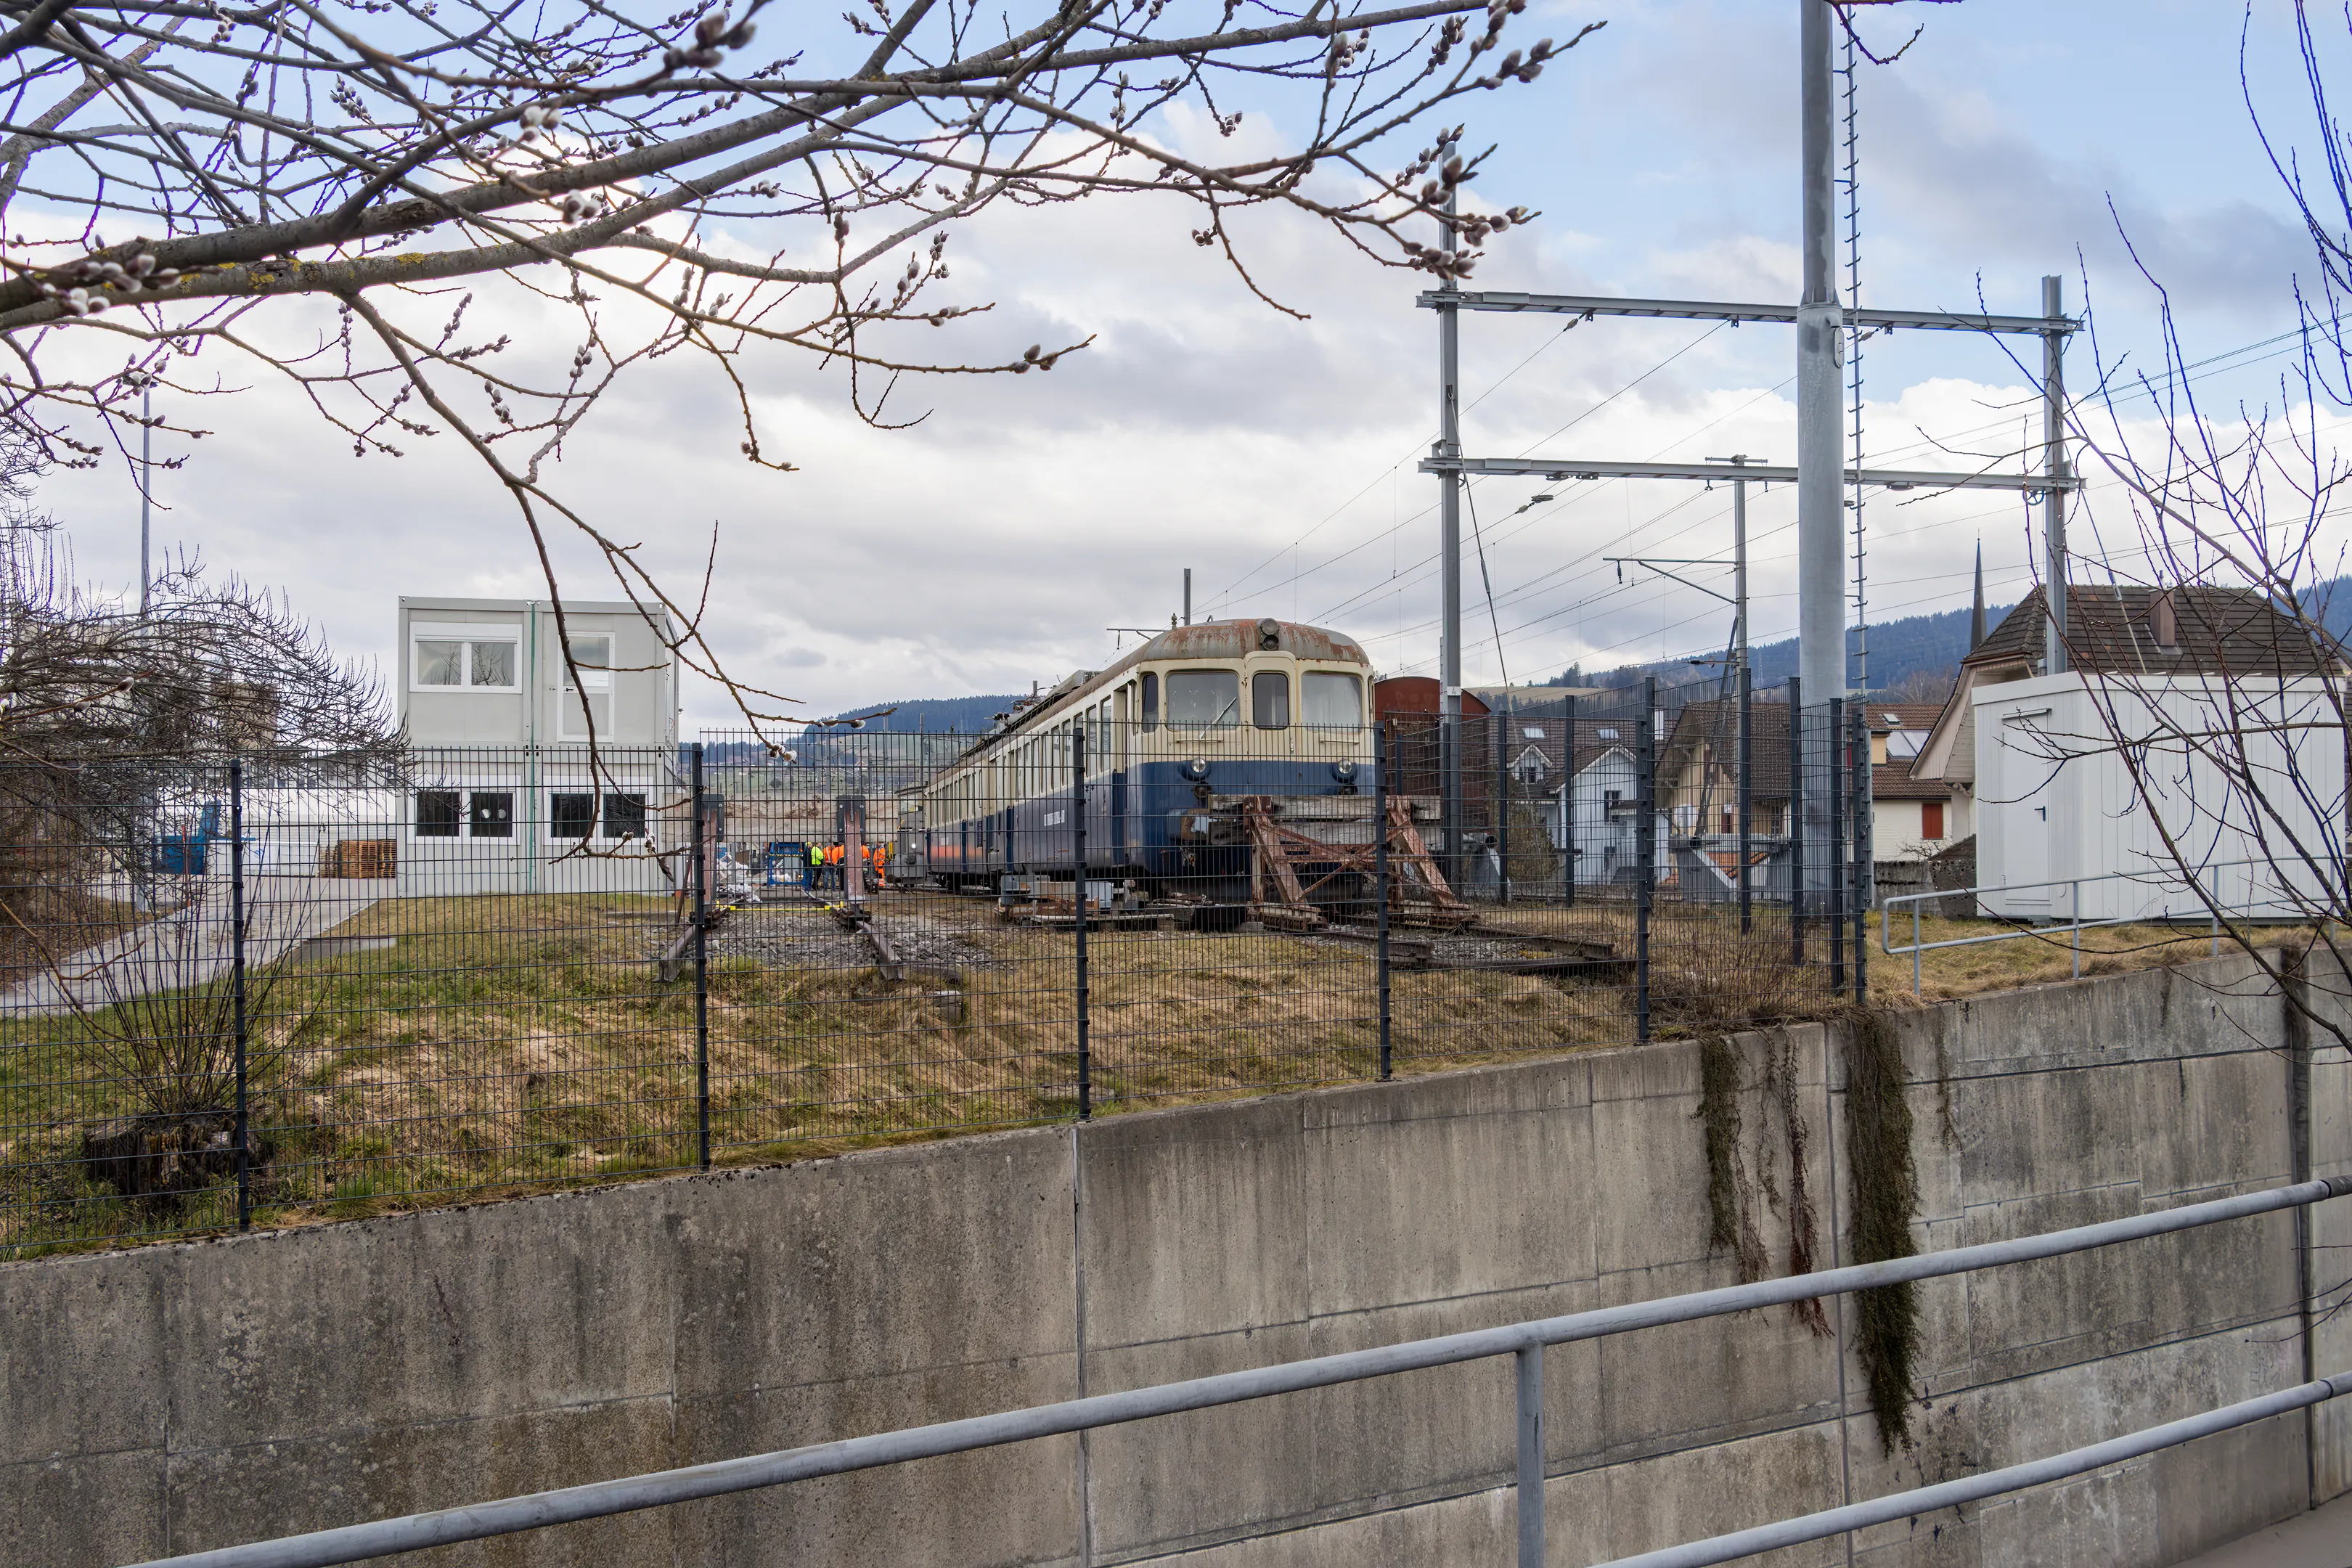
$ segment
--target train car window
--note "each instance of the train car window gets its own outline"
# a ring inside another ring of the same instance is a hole
[[[1147,672],[1141,677],[1140,698],[1140,729],[1147,733],[1156,731],[1159,721],[1159,678],[1156,673]]]
[[[1349,673],[1305,672],[1301,679],[1302,723],[1309,728],[1358,729],[1363,723],[1360,679]]]
[[[1290,695],[1287,673],[1279,669],[1256,672],[1252,679],[1253,721],[1255,727],[1265,730],[1288,729],[1290,722]]]
[[[1172,726],[1236,727],[1239,722],[1240,687],[1238,671],[1228,669],[1195,669],[1172,671],[1167,678],[1167,721]]]

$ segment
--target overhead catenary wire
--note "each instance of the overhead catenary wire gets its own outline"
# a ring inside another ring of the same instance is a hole
[[[1491,576],[1474,495],[1465,495],[1471,517],[1473,531],[1493,636],[1492,646],[1504,685],[1507,687],[1509,681],[1496,612]]]
[[[2206,368],[2211,374],[2219,374],[2220,369],[2240,368],[2227,365],[2223,362],[2240,358],[2245,353],[2257,350],[2273,347],[2282,342],[2300,338],[2300,332],[2280,334],[2193,362],[2185,369]],[[2006,507],[1997,507],[1953,516],[1938,518],[1915,527],[1897,531],[1902,537],[1915,537],[1926,530],[1948,527],[1956,522],[1974,521],[2000,513]],[[1938,447],[1983,431],[2000,428],[2004,420],[1959,433],[1925,437],[1919,442],[1909,447],[1895,449],[1896,453],[1914,451],[1926,447]],[[1566,606],[1523,623],[1503,635],[1507,637],[1513,633],[1543,622],[1557,619],[1562,615],[1611,596],[1612,590],[1604,590],[1601,594],[1590,596],[1574,605]],[[2094,482],[2091,492],[2116,489],[2116,481]],[[2135,553],[2144,555],[2144,551],[2114,556],[2117,562],[2130,558]],[[2352,421],[2339,421],[2328,427],[2332,429],[2341,428]],[[1502,597],[1503,604],[1509,604],[1516,595],[1507,595]],[[1790,524],[1767,531],[1769,533],[1783,532]],[[1565,568],[1582,563],[1580,560],[1564,563]],[[1686,528],[1672,537],[1678,538],[1691,531]],[[2103,552],[2101,557],[2104,562],[2112,552]],[[1554,575],[1563,568],[1555,568],[1548,576]],[[1770,560],[1781,560],[1785,557],[1773,556],[1765,558]],[[1666,513],[1661,513],[1653,518],[1653,523]],[[1601,651],[1588,648],[1585,658],[1594,651]],[[1904,579],[1907,583],[1925,579]],[[2189,379],[2202,379],[2192,375]],[[1627,645],[1621,643],[1615,647],[1622,647]],[[1598,552],[1588,552],[1588,556]],[[1952,577],[1959,574],[1946,574]],[[1786,595],[1769,595],[1778,597]]]
[[[1682,357],[1698,347],[1727,323],[1717,323],[1716,325],[1684,345],[1607,395],[1589,406],[1577,416],[1560,426],[1523,449],[1520,455],[1525,456],[1533,451],[1535,447],[1553,439],[1618,400],[1637,388],[1643,383],[1668,367]],[[1389,530],[1318,563],[1316,567],[1304,570],[1296,574],[1298,579],[1310,576],[1354,554],[1357,551],[1366,547],[1379,539],[1419,521],[1436,509],[1433,505],[1421,509],[1392,525]],[[1265,561],[1217,596],[1217,602],[1221,604],[1226,602],[1232,593],[1249,578],[1278,560],[1291,550],[1297,542],[1292,544],[1286,544]],[[1422,448],[1417,445],[1412,450],[1401,458],[1381,475],[1369,483],[1339,510],[1343,510],[1370,491],[1379,484],[1380,480],[1402,463],[1410,459]],[[1503,384],[1499,380],[1478,398],[1465,405],[1463,412],[1466,413],[1474,409]],[[1308,531],[1309,534],[1319,529],[1338,515],[1339,511],[1334,511]],[[1507,381],[1509,374],[1515,374],[1535,357],[1532,353],[1504,378]],[[1559,334],[1555,334],[1544,346],[1548,347],[1558,341]],[[1327,611],[1318,616],[1318,619],[1327,617],[1331,612]],[[1695,439],[1697,432],[1682,439]],[[1301,534],[1301,541],[1308,535]],[[1429,560],[1435,561],[1433,554]]]
[[[2200,380],[2242,369],[2260,359],[2292,352],[2304,335],[2300,327],[2244,343],[2167,369],[2166,373],[2105,395],[2108,406],[2121,408],[2144,401],[2179,381]],[[1402,610],[1403,595],[1427,580],[1436,557],[1425,554],[1408,564],[1392,563],[1390,574],[1314,613],[1318,621],[1333,620],[1373,596],[1386,595]],[[1435,510],[1426,505],[1396,519],[1379,531],[1297,572],[1294,583],[1336,569],[1383,540],[1391,541]],[[1953,431],[1921,433],[1920,439],[1888,448],[1881,457],[1892,460],[1916,452],[1953,450],[2006,426],[2006,409],[1995,419]],[[1533,512],[1520,527],[1497,534],[1498,544],[1535,526],[1570,514],[1575,508],[1596,499],[1609,485],[1626,482],[1613,479],[1586,486],[1542,511]],[[1705,340],[1702,334],[1561,426],[1560,432],[1612,403]],[[1784,380],[1658,450],[1662,456],[1787,387]],[[1495,596],[1497,608],[1525,599],[1533,584],[1590,562],[1599,552],[1591,550],[1542,574],[1531,583]],[[1561,333],[1553,333],[1467,406],[1475,406],[1559,340]],[[1356,496],[1299,537],[1303,540],[1320,529],[1386,478],[1393,479],[1397,465],[1393,464]],[[1382,632],[1381,638],[1397,644],[1429,623],[1404,622],[1395,633]],[[1945,527],[1958,518],[1945,518],[1895,531],[1899,536],[1915,537],[1922,529]],[[1295,551],[1297,541],[1266,559],[1268,564]],[[1635,528],[1648,527],[1682,507],[1678,504]],[[1969,513],[1970,519],[1994,515],[2003,508]],[[1240,588],[1246,576],[1220,595],[1225,599]],[[1557,431],[1529,447],[1529,451],[1556,437]],[[1538,622],[1559,618],[1554,614],[1537,618]],[[1480,483],[1474,478],[1465,493]],[[1513,633],[1505,630],[1501,638],[1509,640]]]
[[[1213,596],[1212,603],[1222,603],[1260,572],[1280,561],[1285,553],[1294,553],[1293,589],[1300,576],[1295,567],[1295,552],[1304,542],[1371,491],[1429,444],[1426,438],[1408,449],[1346,500],[1286,546],[1277,551]],[[1463,413],[1472,412],[1581,322],[1582,318],[1572,319],[1477,395],[1464,406]]]

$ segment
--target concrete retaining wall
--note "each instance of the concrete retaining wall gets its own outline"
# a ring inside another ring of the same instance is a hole
[[[1671,1044],[864,1153],[838,1159],[227,1240],[0,1266],[0,1563],[95,1565],[1732,1282],[1737,1264],[1710,1247],[1696,1045]],[[1915,1449],[1884,1456],[1844,1312],[1826,1339],[1784,1310],[1557,1348],[1548,1357],[1552,1562],[1575,1565],[2022,1459],[2241,1398],[2352,1365],[2352,1322],[2329,1318],[2306,1335],[2294,1216],[2278,1215],[1926,1286]],[[1430,1372],[432,1553],[431,1563],[909,1564],[1112,1563],[1175,1557],[1193,1568],[1510,1561],[1511,1370],[1498,1362]],[[2352,1173],[2351,1068],[2309,1068],[2307,1133],[2281,999],[2240,959],[1958,1003],[1906,1021],[1924,1247],[2031,1233],[2284,1182],[2299,1166]],[[2294,1415],[2036,1492],[1868,1532],[1853,1555],[1874,1564],[2168,1563],[2352,1487],[2352,1409]],[[1740,1039],[1746,1205],[1774,1272],[1788,1268],[1793,1106],[1825,1265],[1843,1260],[1848,1193],[1842,1042],[1811,1026]],[[2351,1200],[2316,1211],[2315,1242],[2352,1248]],[[1780,1553],[1792,1564],[1843,1561],[1842,1543]],[[1773,1055],[1785,1052],[1787,1094],[1765,1087]]]

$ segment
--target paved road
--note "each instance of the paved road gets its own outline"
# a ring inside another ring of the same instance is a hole
[[[2178,1568],[2352,1568],[2352,1497],[2340,1498],[2316,1510],[2259,1531],[2182,1564]]]
[[[157,991],[203,984],[230,972],[230,890],[226,878],[210,879],[198,907],[161,920],[59,961],[57,971],[0,994],[0,1013],[16,1016],[53,1015]],[[248,969],[274,962],[304,942],[346,921],[393,893],[394,881],[273,875],[250,880],[247,952]]]

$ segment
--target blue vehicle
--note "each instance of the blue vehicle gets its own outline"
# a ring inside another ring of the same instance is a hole
[[[1272,815],[1335,843],[1369,843],[1373,738],[1368,723],[1372,669],[1361,646],[1340,633],[1268,618],[1171,627],[1104,670],[1076,673],[1024,706],[924,785],[919,840],[924,872],[948,887],[993,887],[1009,873],[1070,877],[1076,868],[1076,750],[1083,742],[1087,878],[1131,879],[1154,896],[1177,891],[1234,906],[1252,898],[1253,853],[1242,803],[1255,796]]]

